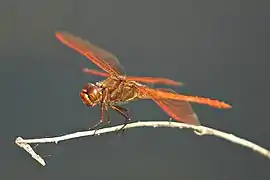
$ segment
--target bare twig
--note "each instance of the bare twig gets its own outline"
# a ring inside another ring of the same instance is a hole
[[[219,137],[251,149],[256,152],[270,159],[270,151],[256,144],[241,138],[234,136],[236,135],[226,133],[221,131],[210,128],[203,126],[196,126],[177,122],[159,121],[149,121],[147,122],[136,122],[128,124],[123,128],[126,129],[140,127],[165,127],[178,128],[183,129],[181,128],[193,129],[196,134],[201,136],[202,135],[211,135]],[[15,142],[18,145],[24,149],[35,159],[41,164],[45,167],[45,163],[43,159],[33,151],[29,144],[32,143],[57,143],[61,141],[77,138],[81,137],[90,136],[94,134],[94,130],[89,131],[78,132],[61,136],[55,137],[35,139],[25,139],[18,137]],[[97,135],[106,133],[113,132],[121,128],[124,125],[119,125],[113,127],[105,128],[97,130],[95,134]]]
[[[19,142],[24,140],[20,137],[19,136],[16,140],[16,144],[25,150],[36,160],[42,165],[45,166],[46,164],[44,160],[37,154],[36,154],[29,144],[23,142]]]

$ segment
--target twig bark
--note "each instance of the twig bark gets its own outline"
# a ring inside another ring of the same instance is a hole
[[[233,143],[235,143],[251,149],[256,152],[270,159],[270,151],[256,144],[242,138],[240,138],[232,134],[230,134],[211,128],[203,126],[196,126],[177,122],[159,121],[150,121],[146,122],[136,122],[128,124],[123,128],[126,129],[140,127],[163,127],[178,128],[183,129],[181,128],[193,129],[195,134],[200,135],[211,135],[219,137],[227,140]],[[94,130],[86,131],[78,132],[61,136],[47,138],[31,139],[25,139],[18,137],[15,142],[16,144],[24,149],[35,159],[44,166],[46,165],[44,160],[40,156],[35,153],[29,144],[34,143],[57,143],[61,141],[82,137],[94,135]],[[119,125],[117,126],[100,129],[96,131],[96,135],[112,132],[116,131],[124,125]]]

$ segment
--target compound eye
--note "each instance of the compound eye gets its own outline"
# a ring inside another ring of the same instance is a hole
[[[97,94],[98,93],[98,89],[97,86],[96,86],[92,84],[88,84],[86,88],[85,86],[85,89],[88,95]]]

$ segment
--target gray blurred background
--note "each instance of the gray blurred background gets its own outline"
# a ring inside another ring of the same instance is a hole
[[[35,150],[43,156],[53,155],[45,159],[48,165],[44,168],[35,162],[26,152],[14,145],[14,141],[17,136],[28,138],[61,135],[86,129],[99,121],[99,107],[88,108],[80,101],[79,92],[85,83],[98,81],[103,78],[85,74],[81,71],[82,67],[99,69],[84,57],[59,42],[55,37],[54,32],[60,30],[68,31],[108,50],[118,56],[128,75],[165,77],[184,82],[186,86],[173,88],[178,92],[221,99],[234,105],[232,110],[222,110],[196,104],[192,105],[203,125],[230,132],[270,149],[269,110],[270,91],[269,80],[269,5],[260,1],[224,1],[210,0],[206,1],[184,0],[179,1],[167,0],[150,1],[98,0],[79,1],[65,0],[29,1],[11,0],[0,2],[0,56],[1,90],[1,147],[0,180],[36,179],[43,180],[63,179],[67,180],[80,179],[123,179],[127,180],[150,179],[156,180],[175,179],[179,180],[202,179],[209,180],[270,179],[270,160],[241,146],[210,136],[200,137],[188,130],[183,130],[164,128],[138,128],[129,130],[121,137],[112,133],[96,137],[89,137],[67,141],[57,144],[41,144]],[[143,100],[125,105],[131,109],[133,121],[142,120],[167,120],[168,116],[153,101]],[[123,118],[111,110],[113,124],[122,123]]]

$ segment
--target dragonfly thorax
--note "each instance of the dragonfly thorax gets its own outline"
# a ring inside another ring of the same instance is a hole
[[[88,106],[94,106],[101,101],[102,97],[102,94],[100,89],[97,85],[90,83],[89,83],[85,85],[80,93],[81,100],[84,101],[82,102]]]

